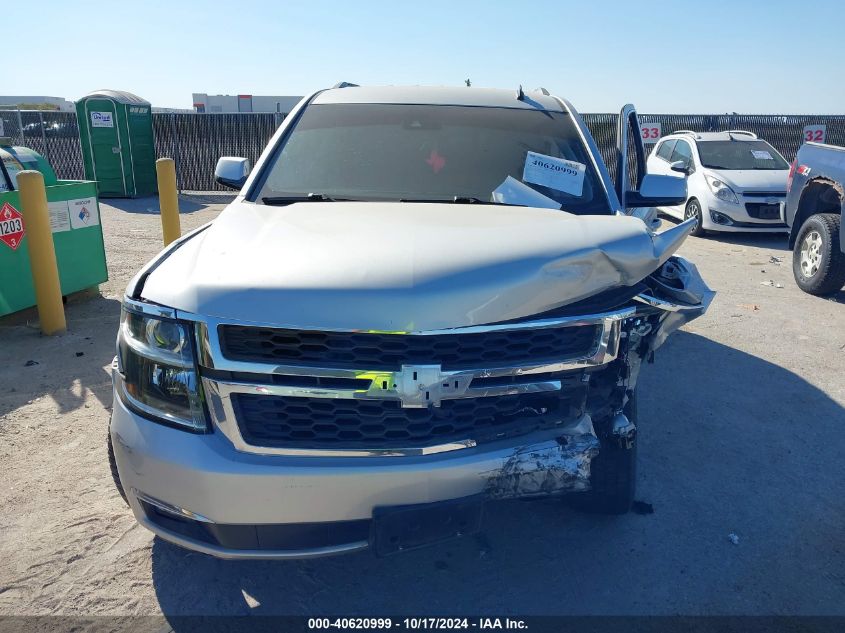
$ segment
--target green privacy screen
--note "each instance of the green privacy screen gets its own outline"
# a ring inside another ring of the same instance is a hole
[[[60,181],[46,189],[62,294],[67,295],[96,285],[108,279],[102,230],[95,183],[86,181]],[[31,273],[25,222],[17,215],[22,213],[18,191],[0,192],[0,234],[5,239],[0,239],[0,317],[35,305],[35,296]],[[20,225],[23,230],[22,237],[16,230]]]

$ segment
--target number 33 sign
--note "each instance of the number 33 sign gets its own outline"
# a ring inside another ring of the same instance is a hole
[[[652,144],[657,142],[662,136],[661,122],[640,122],[641,128],[642,139],[645,144]]]
[[[826,125],[820,125],[808,125],[803,128],[803,138],[804,142],[813,142],[824,143],[826,134]]]

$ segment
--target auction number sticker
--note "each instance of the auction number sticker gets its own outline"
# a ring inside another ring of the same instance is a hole
[[[571,195],[582,196],[586,165],[580,163],[529,151],[526,157],[522,179],[523,181],[551,188]]]
[[[654,144],[662,137],[662,124],[659,122],[640,122],[642,139],[645,144]]]
[[[803,137],[805,142],[813,142],[824,143],[826,135],[826,125],[822,124],[806,125],[803,130]]]

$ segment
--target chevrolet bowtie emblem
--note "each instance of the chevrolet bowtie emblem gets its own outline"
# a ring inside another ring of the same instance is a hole
[[[403,408],[416,408],[439,407],[442,399],[454,398],[464,393],[469,385],[471,378],[458,372],[443,372],[440,365],[403,365],[401,371],[393,373],[393,385]]]

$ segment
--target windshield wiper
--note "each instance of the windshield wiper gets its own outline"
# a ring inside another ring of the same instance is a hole
[[[523,206],[482,199],[477,197],[463,196],[453,196],[455,197],[442,199],[430,198],[423,198],[419,199],[403,198],[399,200],[400,202],[423,203],[439,203],[462,204],[477,204],[490,205],[513,206]]]
[[[301,202],[329,202],[344,201],[344,199],[331,197],[324,194],[316,193],[310,193],[303,196],[272,196],[262,197],[261,200],[265,205],[281,206]]]

